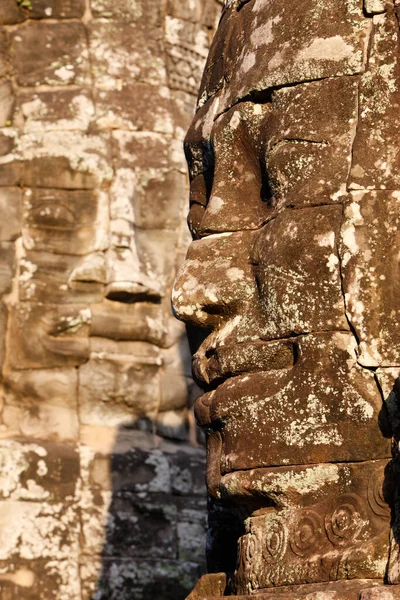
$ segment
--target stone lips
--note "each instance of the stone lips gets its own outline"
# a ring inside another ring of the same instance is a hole
[[[279,371],[254,373],[229,379],[215,390],[200,398],[196,404],[196,412],[199,423],[204,427],[213,428],[221,432],[222,448],[220,468],[222,473],[241,469],[289,464],[352,461],[390,457],[390,442],[384,439],[377,425],[379,414],[382,408],[382,400],[372,375],[366,373],[356,364],[352,354],[353,346],[351,334],[336,333],[320,335],[301,336],[295,340],[299,350],[298,360],[293,367]],[[317,371],[313,368],[317,359],[319,367]]]
[[[294,342],[265,342],[259,341],[219,347],[215,348],[209,346],[208,339],[193,357],[193,372],[199,384],[210,384],[214,385],[230,377],[244,373],[273,370],[278,370],[292,366],[294,360],[295,346]]]

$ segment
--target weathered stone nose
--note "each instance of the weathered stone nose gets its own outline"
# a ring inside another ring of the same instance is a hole
[[[256,288],[248,257],[251,243],[251,232],[237,232],[212,235],[192,243],[190,247],[184,264],[177,276],[172,293],[172,304],[175,315],[181,320],[198,326],[216,328],[220,322],[230,320],[253,297]]]
[[[137,254],[132,247],[113,247],[105,253],[94,253],[87,256],[77,265],[70,275],[68,283],[71,288],[84,284],[98,284],[105,285],[104,295],[107,299],[120,302],[129,303],[144,301],[158,302],[162,296],[158,282],[150,278],[142,271]]]
[[[114,247],[108,250],[106,257],[106,280],[105,297],[111,300],[128,303],[140,301],[159,301],[162,296],[157,281],[152,281],[142,270],[137,254],[131,246],[126,248]]]

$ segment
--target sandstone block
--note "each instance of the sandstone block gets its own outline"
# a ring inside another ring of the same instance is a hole
[[[100,130],[117,129],[126,129],[132,131],[152,131],[157,133],[172,134],[174,130],[174,125],[171,118],[169,100],[170,93],[167,87],[138,82],[126,82],[120,88],[107,90],[95,89],[94,96],[97,118],[96,123]],[[136,101],[132,103],[132,97],[135,97]]]
[[[399,147],[400,125],[397,118],[397,113],[400,100],[400,92],[398,86],[400,75],[400,64],[397,49],[399,34],[398,22],[392,6],[385,14],[374,17],[374,31],[369,70],[362,76],[360,92],[360,114],[354,146],[353,163],[350,179],[350,186],[354,189],[362,188],[399,190],[400,179],[399,158]]]
[[[30,18],[39,19],[51,18],[54,19],[72,19],[74,18],[79,19],[83,16],[85,9],[85,4],[84,0],[31,0],[31,8],[28,14]]]
[[[106,0],[93,0],[91,7],[92,12],[95,18],[109,19],[122,23],[138,23],[143,26],[150,28],[160,26],[162,22],[161,6],[157,1],[151,0],[136,0],[134,4],[128,0],[117,0],[111,4]]]
[[[22,8],[19,7],[17,3],[12,0],[4,0],[0,9],[0,25],[6,25],[13,24],[21,22],[25,20],[26,16]]]
[[[159,382],[157,374],[159,366],[158,358],[134,357],[130,360],[115,360],[98,358],[91,360],[80,368],[79,405],[80,421],[87,425],[92,424],[134,424],[136,419],[145,416],[151,418],[157,409]],[[94,389],[92,384],[94,377],[99,384]]]
[[[2,479],[1,500],[4,515],[15,507],[16,513],[38,514],[48,506],[54,505],[55,512],[66,510],[72,506],[72,499],[79,474],[79,461],[75,446],[47,441],[38,441],[26,439],[22,442],[7,440],[2,440],[0,445],[1,457],[1,475]],[[19,521],[7,524],[11,530],[13,525],[17,526],[20,531],[15,531],[13,538],[16,542],[24,527],[24,523]],[[17,545],[10,540],[7,544],[8,550],[3,549],[3,561],[7,552],[17,553]],[[31,550],[33,554],[41,551],[39,547]],[[33,544],[27,533],[27,538],[29,545]],[[65,508],[59,505],[63,502],[67,502]],[[3,532],[4,540],[8,537]]]
[[[7,329],[7,323],[8,313],[7,308],[3,302],[0,302],[0,360],[2,365],[4,363],[5,351],[5,341]]]
[[[79,563],[76,555],[72,554],[66,559],[57,560],[52,558],[34,560],[27,558],[15,557],[12,562],[8,561],[0,561],[2,572],[0,579],[1,590],[4,597],[10,600],[48,600],[56,597],[60,594],[66,594],[71,598],[77,598],[80,594]]]
[[[136,302],[131,305],[122,303],[118,304],[112,301],[105,300],[101,303],[91,305],[92,319],[91,323],[90,336],[101,337],[118,341],[126,341],[133,340],[145,342],[161,347],[165,346],[166,331],[165,324],[165,316],[162,308],[160,304],[148,302]]]
[[[392,276],[397,268],[398,220],[398,208],[400,197],[399,192],[383,191],[354,191],[345,206],[345,219],[341,233],[341,255],[343,275],[343,285],[348,317],[356,331],[359,339],[359,361],[366,366],[390,366],[399,364],[400,349],[396,333],[397,315],[400,309],[396,292],[397,281]]]
[[[96,567],[92,576],[92,582],[84,576],[86,595],[83,596],[85,600],[90,600],[95,589],[99,600],[107,600],[111,597],[126,598],[133,594],[136,600],[153,600],[157,595],[161,597],[185,597],[193,587],[194,583],[205,569],[197,563],[168,560],[166,561],[161,560],[141,559],[142,560],[122,561],[103,560],[99,577]],[[92,561],[92,557],[85,557],[84,574],[88,571],[87,565]]]
[[[96,87],[103,90],[117,90],[127,81],[131,82],[138,81],[157,86],[166,85],[166,75],[163,57],[162,30],[148,27],[138,23],[131,24],[104,20],[102,21],[95,21],[89,26],[91,62]]]
[[[59,305],[47,304],[43,305],[24,302],[12,308],[10,318],[10,367],[14,370],[76,366],[82,364],[88,359],[89,351],[89,343],[88,338],[90,318],[90,311],[86,305],[79,304]]]
[[[17,80],[20,86],[35,86],[44,84],[61,86],[75,84],[80,85],[89,83],[88,61],[85,31],[83,24],[77,22],[50,24],[43,22],[31,22],[15,31],[11,35],[14,64],[17,72]]]
[[[301,0],[287,8],[273,5],[267,8],[260,0],[254,4],[245,4],[239,12],[235,7],[226,9],[222,25],[227,31],[225,35],[219,33],[215,46],[211,48],[205,79],[202,84],[199,96],[202,103],[222,85],[222,71],[230,84],[226,88],[222,96],[219,110],[224,110],[249,93],[274,87],[332,76],[356,74],[362,72],[369,22],[364,18],[360,4],[350,6],[345,0],[328,2],[318,7],[312,4],[305,7]],[[220,70],[215,65],[222,54],[224,63]],[[207,81],[207,71],[213,68],[213,81]]]
[[[15,274],[16,263],[15,262],[15,245],[10,242],[0,242],[0,294],[4,294],[11,291],[12,282]]]
[[[139,497],[126,492],[113,496],[109,509],[109,517],[105,534],[104,546],[102,552],[105,557],[133,558],[138,559],[144,558],[155,559],[160,558],[173,560],[177,552],[177,509],[170,497],[143,494]]]
[[[14,106],[14,99],[10,82],[0,83],[0,127],[4,127],[10,122]]]
[[[173,493],[183,497],[192,496],[196,496],[205,497],[204,477],[205,457],[204,449],[198,448],[196,449],[192,448],[185,452],[181,451],[170,455],[169,460],[171,464],[171,483]]]
[[[207,527],[206,508],[206,500],[201,504],[197,498],[193,500],[186,499],[181,505],[178,516],[177,528],[178,544],[178,555],[180,559],[188,561],[202,563],[205,558],[205,552],[204,541]]]
[[[70,130],[74,131],[79,130],[86,131],[94,115],[94,108],[90,92],[83,89],[73,90],[66,90],[62,89],[57,91],[35,92],[22,92],[17,95],[17,101],[16,112],[14,116],[14,120],[21,121],[25,133],[60,130],[61,131]]]
[[[5,385],[3,416],[3,423],[9,431],[15,432],[19,435],[35,439],[52,439],[57,441],[72,440],[78,440],[77,395],[77,374],[75,369],[64,370],[62,369],[54,370],[36,369],[31,370],[8,373],[5,379]]]

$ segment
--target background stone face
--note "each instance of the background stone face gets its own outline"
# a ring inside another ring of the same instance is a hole
[[[204,449],[197,444],[190,407],[194,391],[184,327],[173,319],[169,304],[170,287],[189,242],[185,221],[188,188],[182,142],[190,122],[207,53],[221,10],[221,0],[1,0],[0,13],[0,361],[1,365],[0,440],[0,597],[9,600],[103,600],[184,598],[204,570],[205,500],[203,487]]]

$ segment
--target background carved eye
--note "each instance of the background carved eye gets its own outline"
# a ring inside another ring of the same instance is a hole
[[[75,216],[72,210],[67,206],[58,202],[54,199],[47,199],[34,207],[30,209],[28,219],[33,225],[57,228],[70,227],[76,224]]]

